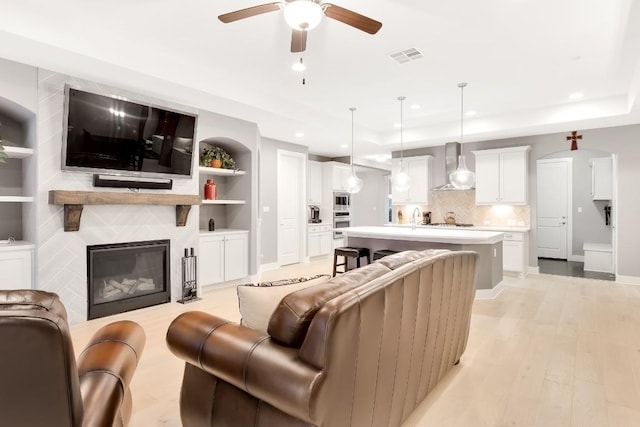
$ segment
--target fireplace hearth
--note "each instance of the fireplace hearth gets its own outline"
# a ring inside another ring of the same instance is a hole
[[[119,243],[87,246],[88,320],[168,302],[170,301],[170,240],[155,240],[150,241]]]

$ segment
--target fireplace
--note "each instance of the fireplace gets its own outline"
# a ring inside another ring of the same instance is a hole
[[[88,320],[168,302],[170,301],[170,240],[165,240],[147,241],[97,245],[87,246]]]

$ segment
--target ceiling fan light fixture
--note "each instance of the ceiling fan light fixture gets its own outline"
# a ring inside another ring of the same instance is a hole
[[[306,31],[313,29],[320,23],[323,13],[322,8],[319,4],[311,0],[295,0],[288,3],[284,6],[284,17],[286,22],[293,30]]]

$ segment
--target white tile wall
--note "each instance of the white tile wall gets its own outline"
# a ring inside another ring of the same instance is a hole
[[[484,206],[475,204],[475,190],[457,190],[455,191],[431,191],[431,204],[427,206],[418,206],[421,211],[432,211],[432,223],[443,223],[446,212],[453,211],[456,215],[456,223],[473,224],[477,226],[530,226],[530,206]],[[402,223],[408,223],[413,210],[416,206],[412,205],[405,206],[395,206],[393,214],[394,222],[398,222],[398,211],[402,211]]]

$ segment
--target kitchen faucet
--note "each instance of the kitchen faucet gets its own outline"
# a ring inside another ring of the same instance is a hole
[[[420,210],[417,206],[413,211],[411,219],[412,229],[413,230],[415,230],[417,221],[416,218],[416,210],[419,217],[420,215]]]

